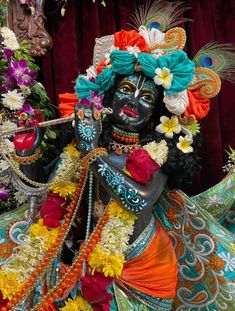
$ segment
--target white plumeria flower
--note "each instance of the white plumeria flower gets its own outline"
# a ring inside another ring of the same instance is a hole
[[[192,138],[191,140],[188,136],[182,137],[184,136],[180,136],[179,139],[179,141],[176,146],[180,150],[184,153],[189,153],[193,152],[193,147],[190,145],[193,143]]]
[[[226,273],[228,271],[234,271],[235,269],[235,257],[232,257],[230,253],[225,254],[227,253],[221,252],[218,256],[223,259],[223,260],[225,263],[225,269]]]
[[[173,135],[176,134],[180,133],[181,129],[181,127],[178,120],[177,116],[172,116],[171,118],[165,117],[167,116],[163,116],[160,118],[161,124],[158,125],[155,130],[160,133],[165,135],[168,138],[173,138]]]
[[[23,94],[16,91],[18,90],[12,90],[14,91],[9,91],[5,94],[2,94],[2,104],[6,107],[7,107],[11,110],[16,110],[21,109],[24,103],[24,96],[22,95]]]
[[[141,52],[138,46],[134,45],[136,46],[127,46],[127,50],[129,53],[129,54],[133,55],[137,58],[139,53]]]
[[[170,89],[172,82],[173,78],[173,74],[171,72],[169,68],[164,67],[161,69],[162,68],[158,68],[155,70],[156,76],[154,77],[154,81],[157,85],[161,85],[166,89]]]

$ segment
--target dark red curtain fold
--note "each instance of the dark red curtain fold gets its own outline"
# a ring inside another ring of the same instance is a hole
[[[53,48],[42,61],[42,71],[44,84],[52,101],[56,104],[58,98],[58,94],[66,92],[74,92],[74,82],[79,73],[85,73],[86,68],[92,64],[93,52],[95,38],[114,33],[122,28],[126,29],[132,13],[139,3],[143,3],[146,1],[122,0],[106,0],[106,7],[102,6],[98,0],[93,4],[91,0],[68,0],[68,6],[64,17],[60,17],[60,12],[54,1],[46,1],[45,12],[48,20],[47,27],[52,37],[54,46]],[[234,86],[224,81],[220,95],[211,101],[211,109],[207,117],[201,121],[203,140],[203,146],[200,155],[203,159],[201,172],[196,175],[191,193],[197,193],[217,183],[223,176],[222,166],[228,161],[224,150],[228,150],[229,145],[235,147],[235,132],[234,128],[235,105]],[[209,42],[216,41],[221,43],[230,42],[235,45],[235,0],[188,0],[184,3],[193,8],[185,13],[185,17],[193,18],[194,22],[183,25],[187,32],[187,44],[186,48],[191,59],[200,48]]]

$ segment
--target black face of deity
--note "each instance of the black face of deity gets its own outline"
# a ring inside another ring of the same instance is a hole
[[[156,84],[151,80],[142,75],[138,74],[134,74],[124,78],[118,85],[114,96],[112,108],[113,110],[113,116],[114,124],[120,128],[129,131],[134,132],[138,132],[147,126],[150,121],[155,109],[156,109],[156,104],[158,100],[158,92]]]

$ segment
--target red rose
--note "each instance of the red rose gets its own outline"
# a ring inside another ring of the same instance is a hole
[[[113,278],[107,277],[100,273],[96,273],[92,276],[93,275],[88,275],[84,276],[81,280],[81,287],[82,293],[84,297],[88,302],[92,304],[92,306],[95,311],[109,311],[110,309],[110,302],[111,302],[113,298],[111,294],[107,292],[107,288],[112,284]]]
[[[66,213],[66,208],[69,203],[69,200],[66,200],[58,195],[51,192],[50,191],[46,199],[43,203],[40,211],[40,215],[43,219],[43,224],[47,226],[47,227],[56,228],[60,226],[60,222],[64,217]]]
[[[132,178],[137,182],[142,184],[146,184],[150,179],[153,173],[158,170],[160,169],[160,167],[149,155],[147,151],[143,149],[139,149],[132,152],[132,154],[127,156],[126,166],[127,170],[131,173]]]
[[[141,36],[139,34],[136,30],[127,31],[121,30],[120,32],[116,32],[114,35],[114,46],[119,48],[121,50],[127,50],[127,47],[130,46],[134,47],[134,46],[138,47],[141,52],[148,52],[148,48],[144,38]]]
[[[189,100],[189,103],[184,114],[187,118],[188,118],[190,114],[194,114],[197,119],[201,119],[205,117],[208,113],[210,109],[210,100],[207,98],[205,98],[201,95],[200,90],[201,89],[197,89],[193,91],[187,91],[188,96]]]

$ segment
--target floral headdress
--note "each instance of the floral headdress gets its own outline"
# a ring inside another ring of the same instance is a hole
[[[182,3],[169,3],[165,0],[160,0],[152,5],[148,4],[137,9],[132,18],[136,30],[125,31],[125,30],[97,39],[94,51],[93,65],[87,69],[87,74],[79,76],[75,88],[79,99],[90,97],[90,92],[95,91],[101,95],[114,86],[116,75],[130,75],[136,72],[142,72],[156,83],[164,88],[164,96],[163,101],[167,109],[174,115],[172,119],[161,119],[162,124],[155,129],[159,132],[166,133],[167,138],[167,126],[179,121],[183,127],[182,131],[192,140],[192,136],[198,132],[199,127],[197,120],[205,117],[210,109],[210,99],[219,93],[221,85],[221,78],[234,82],[235,60],[234,47],[229,44],[210,43],[201,49],[191,61],[183,50],[186,42],[186,34],[184,29],[174,26],[187,20],[180,17],[187,8],[183,7]]]

